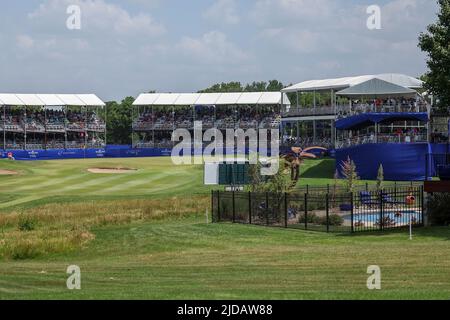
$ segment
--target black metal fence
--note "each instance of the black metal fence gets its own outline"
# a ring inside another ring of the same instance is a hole
[[[381,191],[377,190],[363,190],[352,193],[344,192],[334,189],[322,191],[315,190],[308,193],[262,193],[213,191],[212,196],[212,203],[213,223],[227,222],[326,232],[352,232],[377,231],[414,226],[423,226],[424,219],[423,196],[423,186],[409,186],[405,187],[386,188]]]

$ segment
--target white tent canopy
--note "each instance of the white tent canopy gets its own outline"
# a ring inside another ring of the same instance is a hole
[[[418,93],[415,90],[397,85],[389,82],[374,78],[375,79],[370,80],[338,92],[337,91],[337,95],[346,96],[348,97],[353,96],[376,97],[382,97],[405,96],[414,96]]]
[[[286,94],[278,92],[238,92],[236,93],[201,93],[197,94],[189,93],[171,93],[173,94],[157,93],[141,94],[135,101],[133,105],[136,106],[181,106],[204,105],[273,105],[278,104],[291,105]]]
[[[17,106],[24,105],[22,101],[15,95],[11,94],[0,94],[0,104],[2,105],[6,105]]]
[[[98,107],[102,107],[106,104],[94,94],[0,94],[0,105],[11,106],[31,106],[52,107],[75,106]]]
[[[316,91],[327,90],[340,90],[355,86],[374,79],[382,80],[403,87],[413,89],[419,89],[423,87],[423,82],[413,77],[401,74],[387,73],[389,74],[367,75],[332,79],[318,80],[305,81],[289,87],[282,90],[282,92]]]

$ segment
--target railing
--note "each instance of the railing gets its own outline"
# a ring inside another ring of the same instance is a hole
[[[21,125],[6,124],[4,127],[4,130],[8,132],[23,132],[25,131],[23,126]]]
[[[45,131],[45,126],[36,124],[27,124],[26,127],[26,131],[29,132],[33,132],[44,133]]]
[[[335,111],[334,107],[328,106],[324,107],[315,107],[317,108],[309,107],[291,107],[289,111],[283,113],[283,117],[285,118],[294,117],[317,116],[335,115]]]
[[[46,127],[47,132],[56,132],[61,133],[65,131],[65,128],[63,124],[47,124]]]
[[[50,132],[64,132],[66,129],[64,124],[47,123],[46,125],[42,124],[30,123],[26,125],[26,132],[35,132],[39,133]],[[0,131],[13,132],[25,132],[25,125],[11,124],[6,124],[4,125],[0,125]],[[67,125],[67,131],[85,131],[86,126],[85,123],[71,123]],[[106,129],[106,125],[103,123],[89,123],[86,128],[90,131],[97,131],[102,132]]]
[[[26,150],[42,150],[44,149],[44,145],[40,143],[27,143],[26,146]]]
[[[22,143],[15,144],[9,143],[8,144],[7,142],[5,150],[6,149],[7,150],[24,150],[24,144]]]
[[[425,134],[404,135],[390,134],[379,134],[377,138],[375,135],[363,135],[345,139],[338,139],[336,142],[336,148],[345,148],[364,144],[377,143],[398,143],[396,144],[410,143],[427,142],[429,137]]]
[[[330,139],[332,138],[318,139],[314,140],[313,138],[301,138],[297,139],[295,138],[292,138],[288,139],[284,139],[284,140],[281,147],[287,148],[292,147],[299,147],[303,148],[314,147],[323,147],[329,149],[335,148],[334,147],[334,142]]]
[[[85,131],[85,123],[69,123],[67,126],[67,131],[72,131],[81,132]]]
[[[94,131],[102,132],[106,129],[106,125],[103,123],[88,123],[87,128],[89,129],[87,130]]]
[[[411,226],[423,226],[424,219],[423,196],[423,186],[413,187],[399,187],[390,189],[361,191],[350,193],[335,189],[301,193],[276,193],[224,192],[216,191],[212,192],[212,203],[213,223],[227,222],[296,229],[329,232],[349,232],[380,231]]]
[[[105,143],[101,142],[88,142],[87,145],[88,148],[104,148],[106,146]]]
[[[216,121],[215,123],[207,122],[202,123],[202,129],[216,128],[220,130],[231,129],[274,129],[279,128],[282,120],[275,119],[273,120],[268,120],[259,122],[255,122],[249,121],[248,122],[242,121],[237,122],[231,121]],[[175,128],[189,129],[192,130],[194,129],[194,122],[185,121],[187,122],[178,122],[174,124],[173,122],[162,123],[142,122],[135,122],[132,126],[134,131],[171,131]]]
[[[409,104],[402,104],[392,105],[386,104],[378,106],[366,104],[359,105],[337,105],[336,108],[332,106],[312,107],[302,107],[292,106],[287,112],[283,112],[282,116],[285,118],[294,117],[318,116],[337,115],[340,117],[344,117],[363,113],[388,112],[428,112],[428,107],[424,104],[413,105]]]
[[[396,112],[401,113],[413,113],[428,112],[428,106],[425,104],[412,105],[410,104],[400,104],[394,105],[384,104],[379,106],[364,104],[358,105],[352,105],[351,107],[348,105],[338,105],[336,108],[336,113],[339,117],[343,117],[365,113],[392,113]]]

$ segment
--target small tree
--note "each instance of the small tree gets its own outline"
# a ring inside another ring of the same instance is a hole
[[[342,169],[342,173],[344,177],[346,180],[346,188],[348,192],[354,192],[358,179],[359,181],[359,175],[358,177],[356,166],[354,162],[348,156],[348,159],[342,163],[341,167]]]
[[[377,179],[377,190],[382,190],[383,186],[384,178],[384,171],[383,166],[381,163],[378,170]]]
[[[286,173],[286,171],[285,167],[286,167],[285,163],[283,159],[280,159],[279,168],[278,172],[274,175],[273,176],[269,176],[266,185],[266,191],[269,192],[279,194],[283,194],[292,190],[295,186],[293,186],[291,181]]]
[[[260,192],[264,190],[264,180],[261,174],[261,169],[262,167],[258,157],[256,164],[254,164],[250,165],[249,170],[249,180],[250,178],[249,185],[249,191],[254,192]]]
[[[334,204],[336,200],[337,190],[338,188],[339,174],[338,170],[336,170],[333,178],[333,188],[332,199],[332,203]]]
[[[295,186],[293,186],[289,176],[286,172],[284,160],[280,158],[279,168],[278,172],[274,176],[269,176],[265,185],[265,191],[270,193],[273,197],[268,208],[269,210],[274,209],[278,212],[282,212],[282,209],[284,204],[284,200],[285,194],[291,191]]]

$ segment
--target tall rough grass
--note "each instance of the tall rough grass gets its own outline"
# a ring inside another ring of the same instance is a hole
[[[120,225],[136,222],[155,221],[167,219],[179,219],[194,214],[203,212],[209,204],[209,199],[205,197],[198,197],[184,198],[176,197],[162,200],[129,200],[55,204],[50,204],[30,209],[23,212],[12,212],[8,214],[0,214],[0,258],[7,259],[28,259],[55,253],[62,253],[82,249],[95,239],[94,228],[99,228],[111,225]]]

